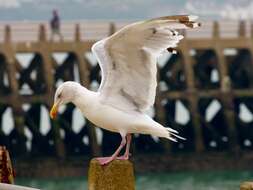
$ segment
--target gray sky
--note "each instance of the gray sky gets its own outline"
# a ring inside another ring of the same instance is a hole
[[[179,14],[196,14],[204,18],[210,19],[217,18],[230,18],[234,19],[247,18],[253,18],[253,0],[0,0],[0,20],[48,20],[51,16],[52,9],[58,9],[63,20],[64,19],[70,20],[85,19],[97,19],[102,20],[106,19],[115,20],[141,19],[164,15]]]

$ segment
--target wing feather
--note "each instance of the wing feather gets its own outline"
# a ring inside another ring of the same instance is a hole
[[[168,48],[174,48],[183,37],[175,30],[178,29],[192,28],[200,26],[200,24],[194,21],[198,18],[195,16],[180,15],[182,16],[174,16],[162,17],[132,24],[125,27],[111,36],[94,44],[92,50],[97,58],[102,71],[102,79],[99,91],[103,101],[107,104],[126,111],[136,110],[140,111],[144,111],[154,104],[157,83],[156,78],[156,74],[157,70],[156,65],[158,55]]]

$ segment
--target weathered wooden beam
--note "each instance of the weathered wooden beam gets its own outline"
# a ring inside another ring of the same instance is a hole
[[[251,20],[250,27],[250,37],[253,38],[253,22]]]
[[[108,33],[109,36],[115,33],[116,32],[116,28],[115,23],[111,22],[113,23],[110,23],[109,34]]]
[[[219,24],[217,21],[214,21],[213,26],[213,32],[212,37],[215,38],[219,38],[220,37]]]
[[[15,46],[13,46],[13,43],[6,43],[5,45],[4,52],[3,52],[6,58],[6,60],[7,74],[11,92],[12,95],[9,104],[11,105],[14,115],[14,121],[15,127],[19,135],[19,143],[18,141],[19,147],[18,152],[23,154],[26,153],[26,145],[24,139],[24,117],[22,109],[22,103],[19,98],[19,87],[17,78],[15,77],[17,72],[16,63],[16,56],[15,58],[16,53]]]
[[[46,95],[42,94],[39,94],[35,95],[20,95],[19,99],[21,102],[30,104],[40,102],[47,102],[48,98]],[[183,94],[182,91],[166,91],[164,92],[159,92],[161,100],[162,99],[167,99],[165,98],[174,99],[185,99],[189,96],[187,95],[191,92],[186,91],[185,90]],[[219,98],[222,94],[220,90],[219,89],[215,90],[205,90],[199,89],[196,94],[199,98],[211,98],[211,97],[215,98]],[[239,98],[242,97],[252,97],[253,95],[253,90],[249,89],[239,89],[235,90],[232,90],[231,93],[234,96]],[[13,95],[0,95],[0,103],[5,104],[3,103],[9,102],[14,98]]]
[[[193,125],[194,125],[195,139],[195,148],[197,152],[200,152],[204,150],[204,145],[200,120],[200,116],[198,110],[198,99],[197,92],[195,87],[195,83],[193,65],[193,59],[190,55],[190,45],[189,47],[187,41],[186,41],[182,43],[182,48],[181,50],[183,58],[184,68],[184,72],[186,77],[187,91],[187,99],[189,102],[189,110],[192,117]]]
[[[244,20],[240,21],[239,25],[238,36],[241,37],[246,37],[246,24]]]
[[[236,49],[248,48],[251,46],[251,42],[249,38],[227,38],[221,39],[222,38],[218,39],[219,42],[219,46],[224,49],[225,48],[238,48]],[[205,39],[197,39],[199,40],[193,39],[188,39],[183,41],[187,41],[188,46],[195,49],[214,49],[215,46],[217,41],[213,39],[207,38]],[[180,43],[178,47],[178,49],[181,49],[182,43]]]
[[[81,35],[80,30],[80,26],[81,25],[77,24],[75,26],[75,37],[74,35],[75,42],[77,42],[81,41]]]
[[[220,74],[220,78],[221,84],[220,90],[222,94],[221,99],[222,104],[224,107],[224,111],[226,122],[228,125],[228,132],[229,140],[230,150],[235,151],[237,151],[239,147],[235,124],[234,120],[235,116],[234,111],[234,103],[233,105],[234,97],[231,88],[230,84],[229,86],[230,81],[230,77],[229,76],[227,63],[225,59],[224,50],[221,46],[221,42],[215,38],[216,44],[214,47],[218,60],[218,69]]]
[[[46,34],[45,25],[44,24],[40,24],[39,28],[39,32],[38,41],[46,41]]]
[[[52,57],[51,57],[53,52],[51,49],[50,43],[49,43],[44,40],[42,40],[40,44],[40,50],[39,52],[42,57],[43,61],[42,67],[43,73],[47,74],[45,78],[46,88],[46,92],[45,96],[47,97],[47,101],[44,103],[48,106],[46,107],[51,107],[53,103],[54,91],[55,90],[54,86],[55,84],[53,72]],[[55,124],[53,126],[54,140],[55,144],[56,152],[57,157],[62,158],[62,159],[66,157],[66,154],[65,147],[60,135],[60,129],[59,122],[56,120],[55,120],[51,123]]]
[[[66,52],[75,51],[75,49],[79,49],[83,51],[84,52],[90,51],[90,50],[92,46],[96,41],[92,40],[87,40],[83,42],[65,42],[49,43],[48,42],[47,47],[51,49],[52,52]],[[251,39],[247,38],[241,38],[243,39],[235,38],[220,38],[219,40],[219,44],[221,48],[234,48],[239,49],[246,48],[250,48],[252,44],[251,43]],[[207,38],[203,39],[183,39],[182,42],[186,42],[187,43],[189,48],[198,49],[213,49],[215,45],[216,41],[212,39]],[[15,51],[18,52],[28,53],[33,52],[39,52],[41,48],[41,43],[37,42],[20,42],[16,43],[12,42],[10,46],[15,47]],[[6,50],[6,44],[0,44],[0,51],[2,52]],[[179,50],[181,50],[183,45],[181,42],[178,47]]]
[[[11,29],[9,25],[7,25],[5,26],[4,39],[5,44],[6,43],[10,43],[11,41]]]
[[[77,49],[84,51],[82,52],[90,51],[90,50],[92,46],[95,42],[94,40],[88,40],[84,42],[70,42],[62,41],[64,42],[59,42],[53,43],[55,42],[45,43],[47,44],[46,47],[51,49],[50,50],[53,52],[69,52],[74,51]],[[16,52],[28,53],[33,52],[40,52],[41,48],[41,42],[32,42],[26,43],[28,42],[22,42],[14,43],[15,42],[11,43],[11,46],[14,47]],[[4,44],[0,44],[0,51],[4,51],[6,49],[6,45]]]

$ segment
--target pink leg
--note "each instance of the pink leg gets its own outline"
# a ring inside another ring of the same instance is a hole
[[[122,149],[126,144],[126,141],[125,136],[122,136],[122,140],[119,147],[117,149],[111,157],[104,157],[96,158],[99,162],[101,165],[105,165],[116,159]]]
[[[126,139],[127,139],[127,143],[125,152],[123,156],[117,157],[117,159],[122,160],[128,160],[130,155],[129,150],[130,150],[130,146],[132,137],[131,134],[127,134]]]

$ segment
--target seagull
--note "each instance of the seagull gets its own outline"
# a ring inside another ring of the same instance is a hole
[[[97,92],[91,91],[76,82],[68,81],[63,83],[57,88],[54,98],[54,103],[50,112],[50,116],[53,120],[57,115],[57,111],[60,105],[66,104],[71,102],[80,109],[84,116],[98,127],[121,134],[122,139],[120,145],[112,155],[108,157],[102,157],[96,158],[101,165],[105,165],[116,159],[121,160],[128,160],[130,155],[129,151],[131,140],[131,135],[136,133],[141,134],[147,134],[168,139],[177,142],[178,138],[184,140],[184,138],[178,135],[177,131],[171,128],[163,126],[154,120],[147,114],[147,110],[151,108],[155,101],[157,81],[157,59],[165,50],[175,53],[175,48],[183,36],[176,30],[200,27],[200,23],[196,22],[197,16],[189,15],[177,15],[175,16],[167,16],[134,23],[124,27],[112,35],[95,43],[91,49],[96,58],[101,69],[102,77],[101,83]],[[119,155],[121,151],[125,146],[125,151],[123,155]]]

